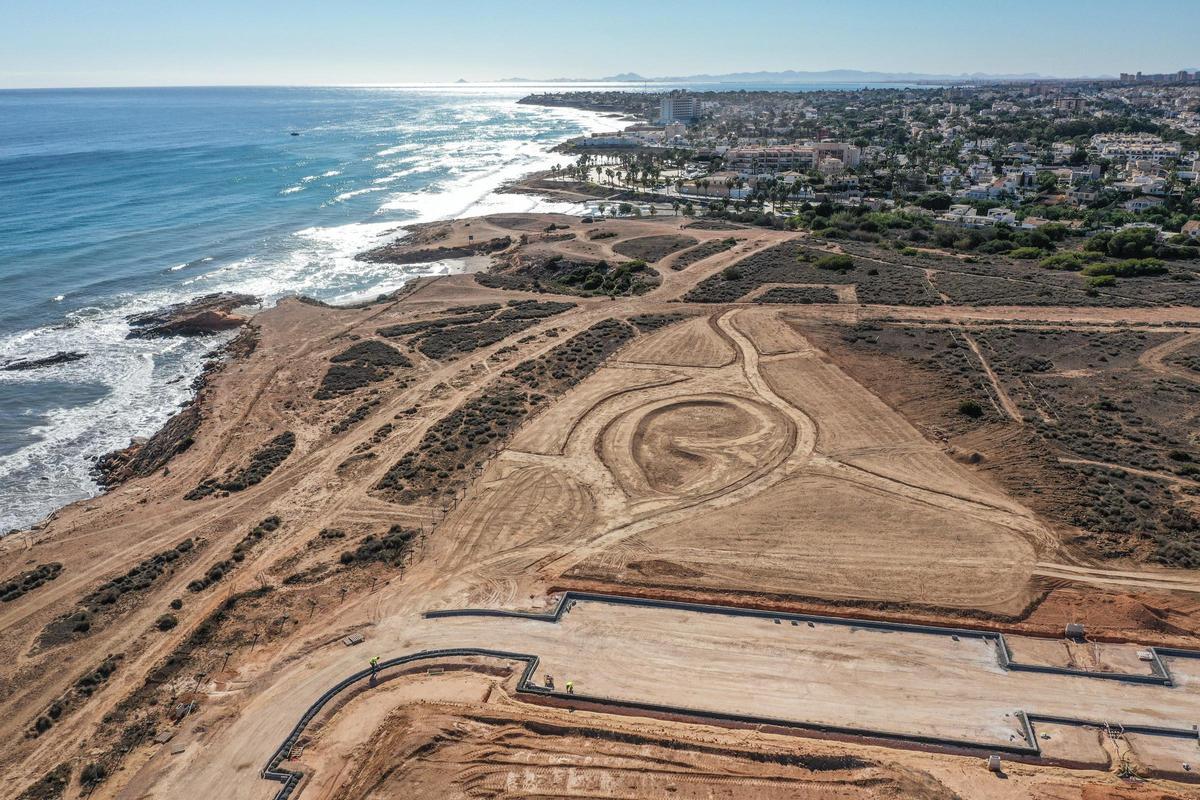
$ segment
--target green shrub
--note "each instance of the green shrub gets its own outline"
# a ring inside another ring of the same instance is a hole
[[[1039,248],[1033,247],[1018,247],[1007,254],[1014,259],[1027,260],[1032,260],[1041,258],[1045,255],[1045,251]]]
[[[1163,261],[1151,258],[1143,259],[1130,259],[1119,262],[1096,263],[1086,266],[1083,270],[1084,275],[1091,276],[1120,277],[1124,278],[1160,275],[1167,272],[1167,266]]]
[[[1111,275],[1099,275],[1095,276],[1092,276],[1087,279],[1087,283],[1089,287],[1096,288],[1109,287],[1116,284],[1116,278]]]
[[[102,782],[107,776],[107,770],[102,764],[96,763],[90,763],[83,768],[80,777],[80,781],[85,786],[94,786]]]
[[[1071,252],[1059,253],[1044,258],[1039,262],[1039,266],[1044,269],[1055,270],[1079,271],[1088,264],[1089,258],[1081,253]]]
[[[1108,253],[1108,246],[1113,234],[1109,232],[1101,232],[1091,236],[1084,245],[1084,250],[1089,252],[1104,253]]]
[[[163,631],[168,631],[177,626],[178,620],[173,614],[162,614],[156,621],[155,625],[158,630]]]
[[[977,419],[983,416],[984,410],[979,402],[972,400],[963,400],[958,407],[958,412],[963,415],[973,419]]]
[[[984,254],[994,254],[1007,253],[1015,249],[1016,245],[1012,242],[998,239],[996,239],[978,246],[977,251]]]
[[[843,272],[851,270],[855,267],[852,257],[845,255],[837,254],[823,256],[817,259],[813,264],[819,269]]]
[[[1112,235],[1107,244],[1107,251],[1109,255],[1121,258],[1144,258],[1154,255],[1154,250],[1157,243],[1157,231],[1147,228],[1133,228],[1119,231]]]

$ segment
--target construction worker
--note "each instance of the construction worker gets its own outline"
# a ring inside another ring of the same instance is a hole
[[[570,681],[566,682],[566,689],[567,693],[573,693],[573,681]]]
[[[371,669],[371,676],[374,677],[377,672],[379,660],[379,656],[374,656],[376,657],[371,658],[369,662]]]

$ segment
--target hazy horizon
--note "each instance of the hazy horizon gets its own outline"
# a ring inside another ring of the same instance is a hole
[[[918,0],[902,5],[880,0],[848,0],[832,14],[813,0],[765,0],[755,6],[752,22],[742,24],[737,10],[714,0],[646,4],[614,0],[599,10],[543,0],[531,0],[514,9],[482,0],[465,0],[451,10],[410,2],[353,1],[333,7],[310,0],[259,2],[250,7],[228,0],[166,6],[149,0],[121,0],[101,5],[72,0],[56,3],[54,15],[30,4],[0,1],[0,89],[179,86],[377,86],[496,82],[515,77],[536,81],[595,79],[629,72],[651,77],[754,72],[851,70],[955,76],[971,74],[1089,77],[1138,71],[1165,72],[1200,67],[1192,39],[1200,24],[1200,3],[1166,0],[1147,9],[1161,24],[1126,25],[1130,4],[1113,0],[1065,0],[1052,4],[1015,0],[999,8],[954,5],[934,0]]]

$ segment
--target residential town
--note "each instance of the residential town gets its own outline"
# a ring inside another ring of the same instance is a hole
[[[595,91],[528,97],[522,102],[574,106],[610,112],[624,124],[623,128],[576,139],[567,146],[579,161],[559,176],[666,202],[689,213],[766,213],[778,224],[804,207],[821,204],[923,213],[940,225],[973,228],[1007,226],[1029,230],[1054,223],[1081,232],[1135,227],[1153,230],[1160,241],[1191,245],[1200,231],[1200,74],[1184,72],[1165,75],[1124,74],[1119,81],[1039,82],[951,87],[839,90],[800,93],[752,91],[650,93]]]

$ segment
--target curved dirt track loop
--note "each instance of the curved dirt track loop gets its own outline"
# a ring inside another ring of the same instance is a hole
[[[737,357],[737,349],[715,324],[715,315],[696,317],[673,324],[631,344],[621,356],[622,362],[671,366],[718,368],[733,363]]]
[[[613,370],[631,371],[623,362],[604,368],[552,408],[556,442],[539,453],[509,450],[486,470],[481,481],[443,525],[448,533],[435,548],[437,564],[455,564],[469,602],[495,607],[519,600],[519,582],[512,575],[590,578],[619,575],[621,582],[666,586],[694,580],[703,586],[747,589],[746,581],[767,581],[791,593],[892,602],[915,598],[940,607],[971,607],[1008,611],[1025,606],[1033,563],[1047,552],[1047,532],[1018,505],[993,493],[864,389],[844,376],[772,309],[738,308],[704,320],[737,350],[734,362],[721,367],[640,365],[639,369],[659,371],[635,387],[613,392]],[[821,534],[841,530],[810,505],[815,496],[840,508],[857,522],[831,537]],[[772,377],[789,371],[812,394],[795,403],[794,388],[777,389]],[[859,556],[894,538],[880,560]],[[721,545],[710,528],[719,521],[728,543]],[[590,499],[582,505],[572,498],[581,493]],[[730,532],[748,524],[744,537]],[[910,527],[911,542],[899,535]],[[823,415],[829,430],[817,427]]]
[[[580,424],[590,415],[600,412],[603,406],[621,400],[624,396],[688,380],[676,371],[637,368],[641,375],[618,364],[607,369],[611,371],[620,370],[630,374],[624,377],[617,388],[602,384],[585,384],[572,390],[539,417],[539,424],[521,429],[508,448],[508,452],[519,452],[533,455],[562,456]]]
[[[552,562],[567,577],[626,585],[752,591],[768,584],[784,594],[973,608],[1013,614],[1029,604],[1033,563],[1053,550],[1053,537],[1034,515],[954,461],[881,401],[843,373],[771,309],[740,308],[720,316],[715,323],[740,348],[739,376],[754,394],[740,402],[772,409],[795,425],[797,440],[792,452],[754,482],[697,503],[665,505],[625,526],[613,528],[573,556]],[[678,429],[655,436],[656,425],[669,429],[672,404],[686,405],[702,395],[687,395],[681,394],[628,412],[644,424],[618,417],[604,430],[597,452],[633,501],[646,505],[647,492],[671,488],[643,478],[637,484],[621,476],[651,460],[662,469],[673,463],[672,447],[687,443],[689,419]]]
[[[565,554],[544,565],[558,574],[565,574],[593,555],[607,553],[611,548],[620,547],[630,538],[663,525],[682,521],[697,514],[701,508],[712,509],[743,501],[760,493],[784,480],[790,472],[810,459],[816,443],[816,427],[811,419],[774,393],[758,373],[758,354],[751,342],[733,327],[728,319],[739,311],[734,310],[722,315],[715,324],[737,347],[740,356],[734,364],[724,369],[736,369],[740,380],[745,381],[757,397],[754,404],[772,408],[789,433],[775,463],[703,494],[670,498],[651,504],[635,503],[623,517],[614,518],[610,528],[593,539],[587,546]],[[598,453],[605,451],[600,444],[608,428],[606,424],[593,444]]]
[[[642,406],[613,419],[602,431],[596,447],[599,456],[628,497],[639,498],[656,495],[681,497],[710,495],[744,480],[774,470],[790,452],[796,440],[795,425],[776,410],[749,399],[729,394],[682,395]]]

